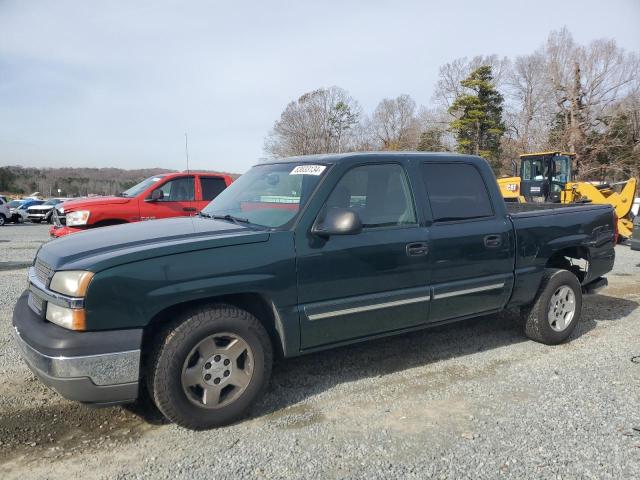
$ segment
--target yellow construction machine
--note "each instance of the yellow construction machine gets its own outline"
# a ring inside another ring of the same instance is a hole
[[[633,226],[632,209],[637,183],[636,178],[631,178],[625,181],[612,184],[584,181],[575,181],[573,177],[573,162],[575,155],[557,151],[550,151],[520,155],[520,169],[517,175],[517,167],[514,161],[514,176],[499,178],[498,182],[505,201],[522,202],[581,203],[609,204],[614,207],[618,220],[618,230],[620,235],[627,238],[631,237]]]

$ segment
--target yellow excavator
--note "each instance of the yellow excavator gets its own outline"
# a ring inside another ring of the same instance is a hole
[[[621,237],[631,238],[633,227],[632,208],[638,180],[631,178],[622,182],[611,184],[601,184],[597,182],[575,181],[573,177],[573,161],[576,154],[555,151],[524,154],[520,156],[520,170],[517,176],[517,167],[514,161],[514,176],[499,178],[498,183],[505,201],[522,202],[581,203],[609,204],[614,207],[618,220],[618,230]]]

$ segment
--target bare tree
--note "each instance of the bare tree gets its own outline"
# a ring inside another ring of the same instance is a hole
[[[354,144],[352,132],[356,131],[361,113],[361,109],[358,103],[344,90],[338,87],[332,87],[315,90],[304,94],[296,101],[289,103],[274,126],[265,143],[265,151],[272,156],[277,157],[323,153],[333,153],[353,149]]]
[[[374,111],[371,124],[372,130],[384,150],[402,150],[413,149],[417,144],[418,138],[420,131],[419,124],[416,114],[416,102],[407,94],[398,96],[394,99],[383,99],[378,105]]]
[[[505,116],[508,135],[515,140],[515,145],[519,152],[527,152],[533,149],[541,149],[545,144],[548,137],[548,120],[550,116],[550,110],[551,90],[546,73],[546,62],[543,53],[539,51],[530,55],[520,56],[515,59],[513,67],[507,76],[505,81],[507,96],[509,102]]]
[[[561,133],[559,137],[570,151],[577,154],[577,169],[582,163],[591,161],[587,154],[587,139],[590,133],[598,128],[608,109],[619,99],[637,89],[637,78],[640,71],[640,62],[637,53],[628,53],[618,47],[613,40],[596,40],[586,47],[576,44],[568,30],[564,28],[558,32],[551,32],[545,48],[549,80],[554,94],[557,111],[556,115],[561,123]]]

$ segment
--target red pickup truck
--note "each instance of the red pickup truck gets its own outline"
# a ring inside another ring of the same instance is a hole
[[[228,186],[233,182],[230,176],[221,174],[192,172],[154,175],[116,196],[104,196],[66,201],[53,212],[54,225],[50,230],[51,237],[59,237],[90,228],[163,218],[195,215]]]

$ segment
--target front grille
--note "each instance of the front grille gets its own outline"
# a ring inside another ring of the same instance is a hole
[[[46,286],[48,286],[50,280],[53,275],[54,271],[51,267],[39,259],[36,259],[35,266],[34,264],[36,277]]]

